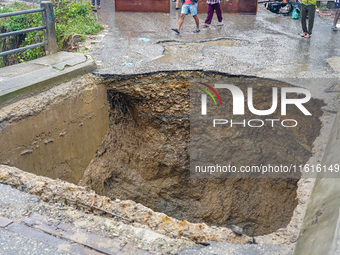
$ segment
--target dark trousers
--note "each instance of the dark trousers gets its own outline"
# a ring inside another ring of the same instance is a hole
[[[315,9],[316,11],[315,5],[307,5],[301,4],[301,17],[302,29],[304,33],[307,33],[311,35],[312,33],[314,23],[315,13]],[[307,14],[308,16],[308,30],[307,27]]]
[[[95,0],[92,0],[92,6],[95,6]],[[97,5],[100,6],[100,0],[97,0]]]
[[[212,18],[213,18],[214,10],[216,10],[216,14],[219,22],[223,21],[222,20],[222,13],[220,7],[220,3],[218,3],[211,5],[212,4],[208,4],[208,12],[207,10],[208,15],[204,23],[207,24],[211,24]]]

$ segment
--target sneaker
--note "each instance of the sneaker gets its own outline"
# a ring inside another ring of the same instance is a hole
[[[219,22],[218,22],[217,26],[223,26],[223,21]]]
[[[100,9],[101,8],[99,4],[98,9]]]
[[[178,34],[180,34],[180,30],[179,32],[178,29],[173,29],[172,27],[172,30]]]
[[[200,31],[198,28],[194,30],[193,33],[199,33]]]

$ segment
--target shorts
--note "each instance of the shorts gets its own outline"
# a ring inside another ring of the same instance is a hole
[[[335,8],[339,9],[340,7],[340,0],[335,0]]]
[[[181,13],[184,14],[188,15],[189,13],[193,16],[197,14],[197,9],[198,3],[196,2],[195,4],[191,4],[189,5],[184,3],[182,7]]]

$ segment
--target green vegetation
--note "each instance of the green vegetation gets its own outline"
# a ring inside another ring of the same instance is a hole
[[[86,35],[93,34],[97,34],[102,28],[92,13],[90,4],[87,1],[75,0],[71,2],[66,0],[54,0],[54,10],[56,27],[56,31],[58,46],[58,50],[67,50],[70,37],[75,34],[79,34],[84,39]],[[0,33],[19,30],[32,27],[42,26],[41,13],[32,13],[34,14],[29,14],[10,17],[0,19]],[[42,31],[38,31],[29,33],[0,39],[0,51],[4,51],[45,41],[44,40]],[[45,55],[44,47],[39,47],[34,49],[14,54],[6,57],[0,58],[0,67],[31,60]],[[1,6],[0,13],[4,13],[29,9],[33,7],[32,6],[22,3],[17,2],[8,6]]]

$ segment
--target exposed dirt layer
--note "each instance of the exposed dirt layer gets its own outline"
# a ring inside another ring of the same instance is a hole
[[[287,225],[297,204],[296,195],[298,179],[191,179],[189,172],[189,157],[188,148],[190,140],[190,126],[189,122],[190,102],[189,80],[193,78],[214,81],[219,80],[245,87],[249,84],[253,87],[281,87],[290,85],[270,80],[220,75],[197,72],[176,72],[124,77],[109,77],[101,83],[108,87],[108,98],[111,105],[110,120],[110,129],[96,153],[80,183],[91,188],[100,194],[113,198],[130,199],[180,220],[195,222],[205,222],[212,225],[227,226],[231,223],[241,226],[248,235],[259,235],[271,233]],[[231,148],[231,159],[244,165],[251,165],[260,161],[271,159],[277,162],[295,162],[303,165],[312,154],[312,143],[319,134],[321,126],[319,118],[322,114],[320,107],[324,104],[319,100],[312,99],[307,106],[314,116],[306,119],[295,111],[290,111],[290,118],[298,119],[300,126],[288,129],[281,128],[269,130],[272,139],[268,139],[268,129],[261,129],[254,131],[250,129],[236,130],[230,138]],[[264,99],[258,98],[264,109],[270,108],[271,98]]]

